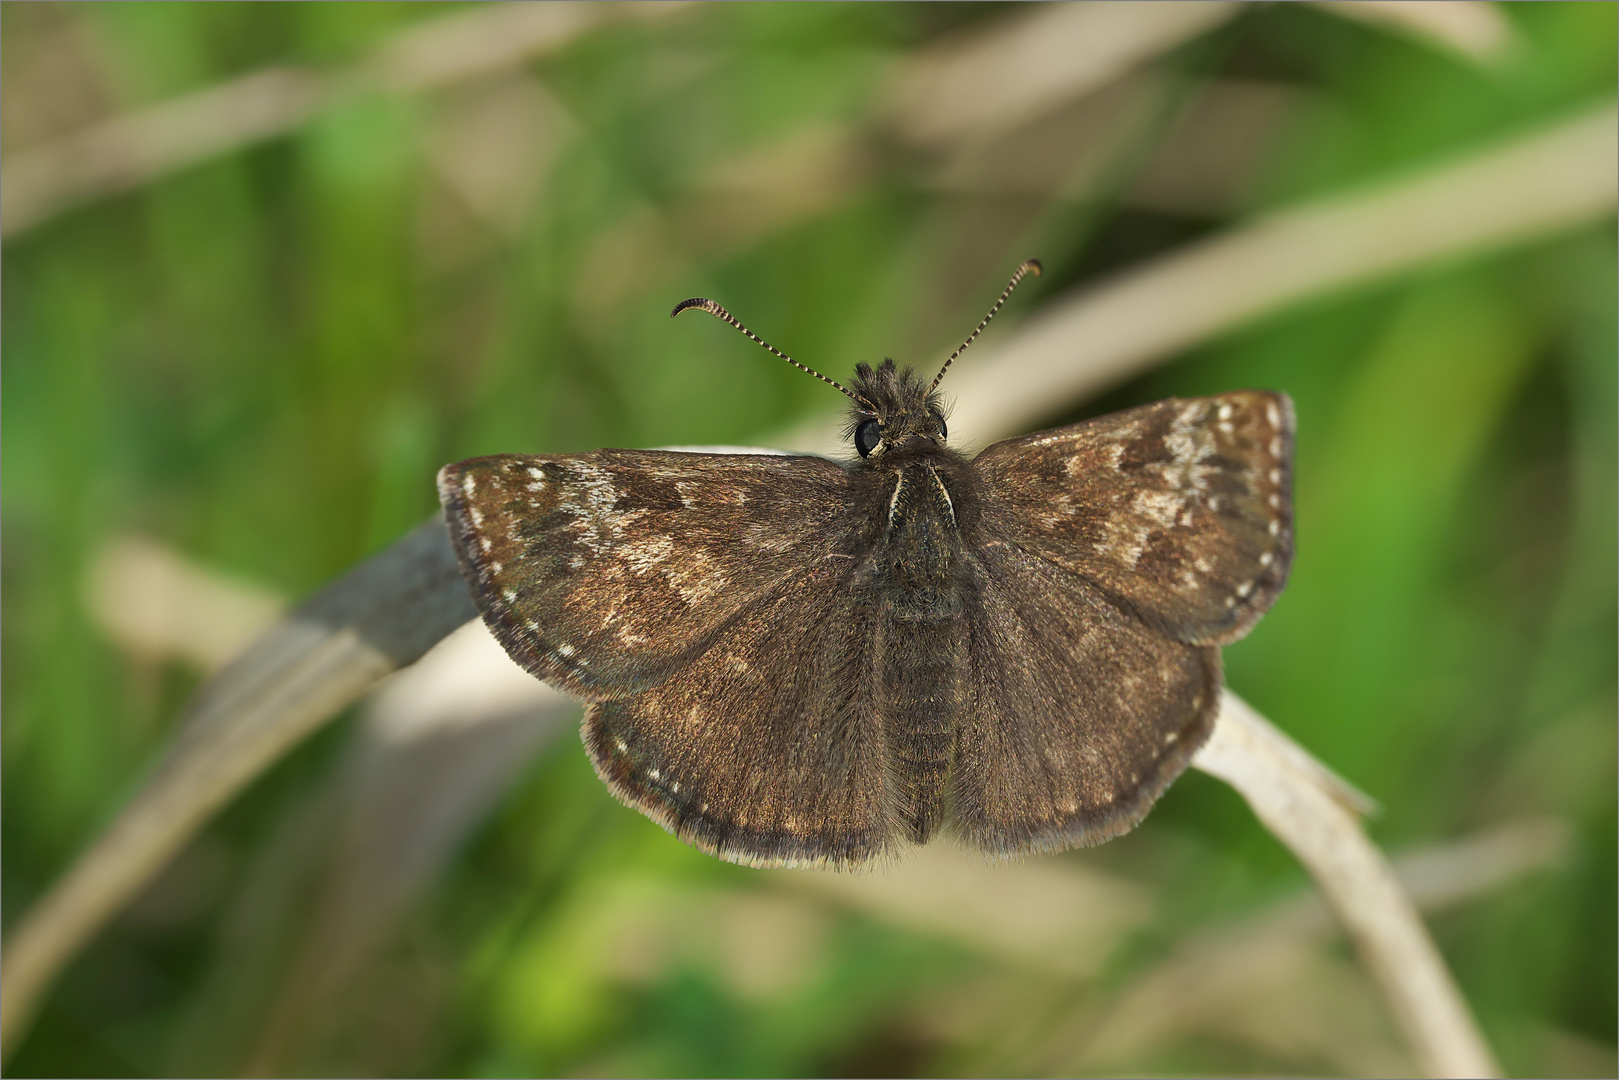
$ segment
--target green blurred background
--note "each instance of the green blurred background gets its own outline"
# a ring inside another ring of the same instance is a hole
[[[8,4],[0,9],[6,225],[3,265],[3,902],[8,930],[141,784],[199,679],[279,602],[302,597],[436,512],[435,469],[470,454],[761,441],[837,408],[836,395],[713,322],[667,320],[678,299],[713,295],[780,348],[838,378],[863,359],[936,364],[976,322],[1019,259],[1039,255],[1048,269],[1009,305],[1003,335],[1044,304],[1268,212],[1423,171],[1614,100],[1614,4],[1476,5],[1450,27],[1311,4],[1208,7],[1089,84],[987,128],[932,108],[925,79],[967,69],[1041,8],[851,4],[554,8],[534,40],[476,23],[498,8],[388,4]],[[732,867],[693,853],[607,796],[567,731],[503,778],[404,903],[338,973],[300,961],[325,904],[364,729],[350,716],[305,743],[232,804],[68,969],[7,1068],[14,1075],[312,1074],[895,1075],[1122,1073],[1400,1073],[1413,1067],[1377,993],[1343,941],[1286,929],[1307,878],[1229,789],[1189,772],[1136,833],[1101,848],[1005,869],[1007,888],[1062,904],[1056,922],[1102,928],[1085,964],[1007,947],[993,923],[1046,918],[1010,909],[946,924],[871,891]],[[1385,807],[1370,830],[1395,854],[1482,835],[1539,838],[1436,866],[1455,894],[1428,923],[1509,1073],[1613,1076],[1616,1062],[1615,234],[1607,213],[1476,256],[1421,265],[1293,306],[1156,362],[1090,400],[1052,401],[1046,425],[1164,397],[1256,385],[1287,390],[1298,404],[1298,557],[1290,589],[1250,638],[1225,651],[1231,687]],[[169,168],[137,145],[97,191],[81,158],[31,181],[21,166],[123,114],[158,116],[132,138],[201,147]],[[141,621],[167,587],[154,565],[212,583],[219,601],[174,633]],[[1035,79],[1051,55],[1013,63],[995,87]]]

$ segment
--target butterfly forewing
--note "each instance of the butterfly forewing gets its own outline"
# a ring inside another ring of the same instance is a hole
[[[1263,391],[1241,391],[1203,399],[1170,399],[1071,426],[994,444],[976,459],[987,535],[1008,541],[1090,581],[1153,627],[1182,642],[1223,645],[1243,636],[1274,601],[1285,583],[1292,556],[1291,476],[1293,412],[1287,396]]]
[[[829,558],[849,563],[847,474],[832,462],[808,457],[604,450],[581,455],[503,455],[467,460],[441,470],[439,487],[462,567],[486,621],[510,654],[532,673],[590,701],[623,697],[663,681],[734,617],[790,579]]]

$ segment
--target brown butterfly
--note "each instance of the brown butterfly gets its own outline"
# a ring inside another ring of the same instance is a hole
[[[484,619],[511,656],[531,673],[588,702],[582,736],[598,774],[618,798],[702,850],[746,865],[857,864],[948,829],[986,854],[1011,855],[1099,843],[1135,826],[1211,732],[1222,686],[1219,646],[1242,638],[1279,595],[1291,564],[1293,409],[1286,395],[1254,390],[1163,401],[993,445],[971,460],[948,447],[938,381],[1037,262],[1022,265],[997,303],[929,385],[892,362],[858,366],[850,389],[811,371],[850,397],[854,459],[607,449],[585,454],[484,456],[444,467],[437,483],[462,567]],[[788,362],[712,300],[684,301],[724,319]]]

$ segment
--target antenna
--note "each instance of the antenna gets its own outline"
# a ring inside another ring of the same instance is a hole
[[[829,384],[864,408],[871,410],[872,405],[836,381],[793,359],[775,348],[749,330],[726,309],[715,301],[704,298],[693,298],[680,302],[671,312],[671,319],[687,309],[700,309],[728,323],[756,343],[775,355],[803,371]]]
[[[1030,259],[1023,262],[1016,270],[1002,294],[965,342],[949,357],[936,376],[929,388],[930,393],[936,388],[953,362],[979,335],[1004,304],[1017,285],[1030,273],[1039,276],[1042,271],[1042,266],[1038,259]]]

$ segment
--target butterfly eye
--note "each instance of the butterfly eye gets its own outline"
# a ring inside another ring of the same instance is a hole
[[[875,419],[866,419],[856,429],[854,439],[856,448],[861,457],[867,457],[881,443],[881,424]]]
[[[936,410],[931,410],[931,414],[938,426],[938,436],[941,441],[947,438],[947,428],[944,416],[941,411]]]

